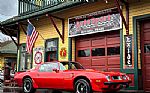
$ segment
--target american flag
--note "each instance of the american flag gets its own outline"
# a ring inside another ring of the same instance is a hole
[[[33,46],[37,38],[39,33],[35,30],[35,28],[28,19],[27,33],[27,37],[25,38],[27,38],[26,45],[26,51],[30,54],[32,51]]]

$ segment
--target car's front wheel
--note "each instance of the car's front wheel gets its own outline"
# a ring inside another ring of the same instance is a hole
[[[32,79],[30,78],[25,78],[23,81],[23,92],[26,93],[34,93],[35,91],[35,90],[32,83]]]
[[[90,83],[86,80],[84,79],[80,79],[76,81],[74,86],[75,88],[75,93],[92,93],[92,89]]]

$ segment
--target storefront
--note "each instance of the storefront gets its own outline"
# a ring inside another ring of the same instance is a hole
[[[123,16],[122,18],[120,12],[118,8],[114,2],[115,0],[99,0],[94,2],[78,3],[73,4],[69,6],[61,5],[58,4],[58,7],[52,11],[53,10],[47,10],[40,12],[36,12],[35,14],[23,15],[19,16],[18,19],[15,19],[10,22],[3,22],[4,27],[8,24],[15,24],[12,26],[18,26],[19,24],[19,30],[17,33],[19,47],[18,52],[17,64],[18,66],[17,70],[20,71],[32,68],[39,64],[43,62],[56,61],[54,60],[63,61],[77,61],[81,63],[85,68],[91,68],[104,71],[109,71],[122,72],[128,74],[132,81],[131,86],[127,89],[134,90],[141,90],[150,91],[150,80],[149,75],[150,67],[149,69],[150,61],[149,63],[150,43],[150,37],[149,39],[150,31],[150,4],[149,0],[129,0],[129,6],[125,5],[127,4],[126,0],[120,0],[121,8],[123,12]],[[26,25],[28,24],[25,19],[29,19],[39,33],[39,35],[35,43],[31,54],[26,53]],[[128,33],[127,32],[126,26],[129,26]],[[125,19],[127,20],[122,21],[124,16]],[[125,10],[129,7],[129,11]],[[125,22],[129,24],[125,26]],[[19,23],[16,25],[15,22]]]
[[[117,13],[117,8],[111,8],[109,9],[98,11],[83,15],[74,17],[69,19],[69,37],[74,38],[75,38],[76,58],[75,60],[79,62],[86,68],[91,68],[106,71],[120,71],[120,29],[122,29],[122,27],[121,16],[120,18],[118,11]]]

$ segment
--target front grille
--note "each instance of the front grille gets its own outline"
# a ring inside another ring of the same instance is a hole
[[[121,80],[121,77],[119,76],[112,76],[112,79],[115,80]]]

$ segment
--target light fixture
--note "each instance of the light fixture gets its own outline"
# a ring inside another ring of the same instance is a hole
[[[108,4],[108,0],[104,0],[106,4],[107,2]]]

